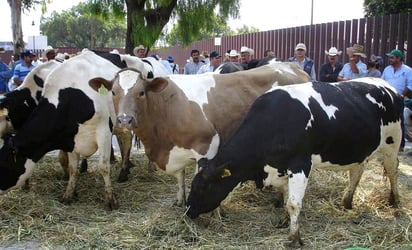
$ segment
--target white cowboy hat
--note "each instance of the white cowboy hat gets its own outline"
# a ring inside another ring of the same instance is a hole
[[[325,54],[328,55],[332,56],[341,55],[342,51],[338,51],[336,47],[332,47],[328,50],[330,51],[326,51],[325,49]]]
[[[53,47],[49,45],[50,46],[47,46],[42,55],[42,57],[47,58],[47,54],[51,51],[55,51],[56,54],[58,51],[58,49],[54,49]]]
[[[245,46],[242,46],[240,52],[242,53],[246,52],[250,54],[252,56],[254,54],[254,50]]]
[[[239,56],[239,55],[237,51],[233,49],[233,50],[230,51],[229,56],[230,57],[235,57]]]
[[[138,46],[133,49],[133,53],[136,57],[137,55],[138,50],[142,50],[141,49],[145,50],[145,47],[142,45],[140,45]]]

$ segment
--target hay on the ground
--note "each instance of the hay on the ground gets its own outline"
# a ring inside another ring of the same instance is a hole
[[[78,200],[69,206],[59,202],[68,182],[61,179],[62,172],[54,155],[46,155],[39,163],[30,181],[30,191],[13,190],[0,198],[0,247],[12,246],[24,249],[38,248],[45,249],[165,249],[285,249],[289,230],[287,214],[283,208],[274,208],[274,190],[257,190],[252,182],[244,184],[235,189],[223,203],[224,217],[216,218],[206,214],[193,221],[184,216],[185,208],[173,206],[176,196],[177,186],[175,178],[167,175],[160,170],[153,173],[147,171],[147,160],[145,156],[134,154],[131,160],[138,166],[131,170],[130,180],[124,183],[116,183],[120,164],[116,163],[111,170],[114,189],[119,202],[120,208],[114,211],[105,211],[103,205],[103,180],[93,166],[96,159],[89,160],[89,172],[81,174],[77,188]],[[400,209],[388,208],[389,181],[382,181],[382,168],[378,159],[370,161],[355,195],[353,209],[347,212],[340,208],[340,202],[347,183],[346,172],[339,172],[315,170],[311,176],[300,217],[300,222],[302,237],[305,243],[305,249],[343,249],[356,246],[372,249],[412,249],[411,219],[412,213],[412,166],[408,155],[401,156],[399,184],[402,205]],[[189,188],[194,168],[187,170],[186,182]]]

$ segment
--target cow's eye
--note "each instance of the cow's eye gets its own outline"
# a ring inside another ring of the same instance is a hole
[[[139,96],[141,97],[144,96],[144,91],[140,91],[142,92],[139,92]]]
[[[115,96],[115,92],[113,91],[112,90],[112,95]]]

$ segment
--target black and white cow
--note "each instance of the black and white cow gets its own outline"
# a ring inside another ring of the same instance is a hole
[[[37,105],[41,97],[44,83],[51,72],[59,66],[65,67],[62,63],[53,60],[38,66],[31,71],[20,86],[14,91],[6,94],[0,101],[0,137],[5,133],[17,132]],[[94,65],[82,70],[93,70],[92,67],[100,67],[99,64],[102,61],[110,62],[119,70],[128,66],[132,68],[141,69],[144,67],[152,74],[156,76],[163,76],[168,73],[162,64],[157,61],[153,58],[147,58],[141,59],[133,56],[116,54],[99,51],[92,51],[83,50],[89,55],[96,60]],[[115,128],[115,133],[119,142],[121,154],[122,154],[121,172],[119,175],[119,180],[123,180],[124,172],[128,172],[131,165],[129,158],[130,153],[132,136],[129,131],[120,130]],[[67,177],[69,176],[67,169],[68,167],[68,160],[67,153],[60,151],[59,156],[59,160]],[[61,70],[63,78],[68,76],[75,81],[80,80],[70,75],[76,73],[67,70]],[[77,61],[83,61],[75,56],[70,64],[76,64]],[[82,169],[87,166],[87,160],[82,160]]]
[[[399,199],[397,185],[398,152],[401,138],[400,118],[402,101],[393,88],[383,80],[376,78],[363,78],[350,81],[335,83],[321,83],[317,82],[276,87],[257,99],[241,124],[231,137],[219,150],[212,160],[202,159],[198,162],[200,170],[193,180],[188,200],[187,216],[195,219],[199,214],[211,211],[219,205],[238,183],[253,179],[258,185],[271,184],[271,176],[264,180],[267,174],[264,170],[264,165],[276,166],[279,173],[284,176],[283,184],[288,184],[288,194],[286,206],[290,217],[290,238],[293,244],[303,244],[300,235],[298,219],[310,172],[314,167],[344,170],[350,170],[350,183],[343,198],[343,205],[347,208],[351,208],[353,195],[363,172],[362,164],[375,152],[380,150],[383,158],[383,165],[391,185],[390,202],[394,207],[398,207]]]
[[[73,199],[77,177],[77,169],[79,158],[91,156],[97,151],[99,155],[98,167],[105,182],[105,203],[107,208],[114,209],[118,207],[117,201],[113,193],[110,178],[110,167],[109,160],[111,144],[111,131],[110,122],[116,119],[111,92],[103,88],[98,89],[88,83],[89,79],[100,77],[112,78],[120,70],[118,66],[90,51],[83,51],[81,54],[53,70],[48,76],[44,85],[42,96],[38,104],[18,131],[15,136],[4,135],[0,141],[0,194],[14,187],[22,186],[32,172],[36,162],[42,158],[49,151],[58,149],[69,152],[69,170],[70,176],[67,188],[63,198],[64,202],[70,203]],[[144,72],[141,77],[153,76],[152,67],[148,68],[142,61],[131,61],[137,64],[133,66]]]

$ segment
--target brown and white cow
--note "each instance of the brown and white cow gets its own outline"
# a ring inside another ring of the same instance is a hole
[[[259,68],[227,74],[218,74],[208,73],[200,75],[170,75],[166,77],[158,77],[151,80],[143,80],[138,72],[132,69],[120,70],[112,82],[99,78],[90,81],[96,84],[104,84],[108,89],[112,88],[114,98],[118,99],[119,107],[117,125],[134,131],[144,144],[145,150],[149,159],[156,163],[158,167],[177,178],[179,189],[177,196],[177,205],[182,205],[185,201],[185,188],[184,179],[185,167],[204,157],[211,159],[216,154],[219,144],[225,141],[239,124],[254,100],[259,96],[274,86],[308,82],[310,79],[307,74],[295,65],[290,63],[274,62]]]

